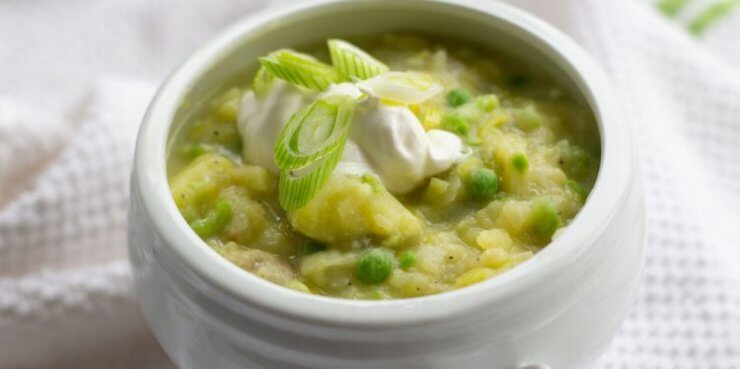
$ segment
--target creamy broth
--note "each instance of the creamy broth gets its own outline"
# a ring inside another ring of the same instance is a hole
[[[202,113],[184,126],[171,145],[168,170],[173,197],[184,218],[210,247],[238,266],[271,282],[308,293],[355,299],[382,299],[414,297],[449,291],[491,278],[530,258],[567,227],[584,204],[598,171],[600,151],[597,126],[590,110],[552,82],[526,71],[494,52],[412,35],[387,35],[367,43],[366,51],[395,71],[419,71],[433,77],[442,91],[419,103],[405,104],[378,98],[373,109],[367,101],[357,109],[352,124],[358,125],[376,109],[394,110],[420,127],[413,140],[432,139],[415,152],[420,161],[428,154],[440,160],[441,164],[415,177],[404,173],[415,171],[416,156],[405,162],[392,154],[374,152],[375,132],[350,135],[341,164],[306,204],[286,212],[281,205],[278,192],[279,172],[269,161],[273,141],[263,137],[279,135],[270,125],[260,126],[260,136],[249,136],[240,120],[253,118],[257,100],[248,82],[228,89],[206,103]],[[367,120],[367,127],[374,129],[390,119]],[[303,106],[320,95],[309,94],[297,104]],[[282,121],[291,115],[277,108],[275,114]],[[316,56],[328,62],[324,48],[317,48]],[[439,150],[459,142],[463,149],[446,150]],[[396,131],[406,129],[407,125],[394,121]],[[359,149],[361,159],[346,157]],[[267,146],[258,154],[256,145]]]

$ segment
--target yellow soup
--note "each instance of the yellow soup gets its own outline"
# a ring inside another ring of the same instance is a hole
[[[389,34],[370,43],[369,53],[395,71],[415,70],[433,76],[443,88],[438,95],[417,104],[401,104],[413,112],[425,130],[442,129],[460,136],[470,153],[450,168],[427,178],[410,192],[392,194],[376,176],[334,172],[305,205],[285,212],[278,199],[279,174],[269,168],[250,163],[242,158],[243,144],[237,124],[243,98],[252,88],[244,86],[230,89],[213,99],[196,119],[188,123],[173,142],[169,156],[170,184],[173,197],[184,218],[209,246],[236,265],[271,282],[306,293],[357,299],[389,299],[428,295],[456,289],[491,278],[529,259],[570,223],[584,203],[597,175],[600,149],[597,129],[592,112],[551,82],[494,53],[415,36]],[[381,100],[381,104],[399,105],[395,102]]]

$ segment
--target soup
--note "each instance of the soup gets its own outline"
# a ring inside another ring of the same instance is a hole
[[[364,42],[364,49],[342,40],[332,40],[308,54],[286,49],[277,50],[259,59],[261,67],[250,83],[239,81],[212,99],[194,120],[186,122],[170,146],[168,167],[172,196],[184,219],[211,248],[236,265],[268,281],[306,293],[356,299],[385,299],[423,296],[457,289],[489,279],[531,258],[568,226],[583,205],[598,173],[600,151],[597,125],[589,108],[542,75],[495,52],[429,37],[391,34]]]

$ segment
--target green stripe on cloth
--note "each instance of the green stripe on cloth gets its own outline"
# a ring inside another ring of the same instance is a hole
[[[672,17],[677,15],[680,11],[691,0],[660,0],[657,5],[659,10],[668,16]]]
[[[738,6],[740,6],[740,0],[723,0],[708,7],[690,22],[688,27],[691,32],[696,35],[701,35],[711,26],[717,23],[721,19],[728,15]]]

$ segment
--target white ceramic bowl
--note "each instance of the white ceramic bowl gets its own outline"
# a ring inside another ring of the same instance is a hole
[[[169,355],[181,368],[322,369],[501,369],[530,368],[585,369],[598,357],[625,317],[635,291],[642,264],[645,230],[641,183],[631,136],[605,75],[581,49],[557,30],[530,15],[496,2],[472,0],[321,0],[274,8],[239,21],[199,49],[163,85],[150,107],[139,134],[132,185],[129,242],[138,299],[153,331]],[[597,182],[585,206],[565,232],[535,257],[510,271],[485,282],[453,292],[419,298],[387,301],[355,301],[308,295],[273,285],[232,265],[205,245],[182,219],[171,198],[166,179],[166,154],[170,135],[198,106],[198,102],[258,57],[274,49],[321,41],[327,38],[374,34],[401,29],[462,38],[503,50],[543,70],[590,105],[599,123],[602,145],[601,167]]]

